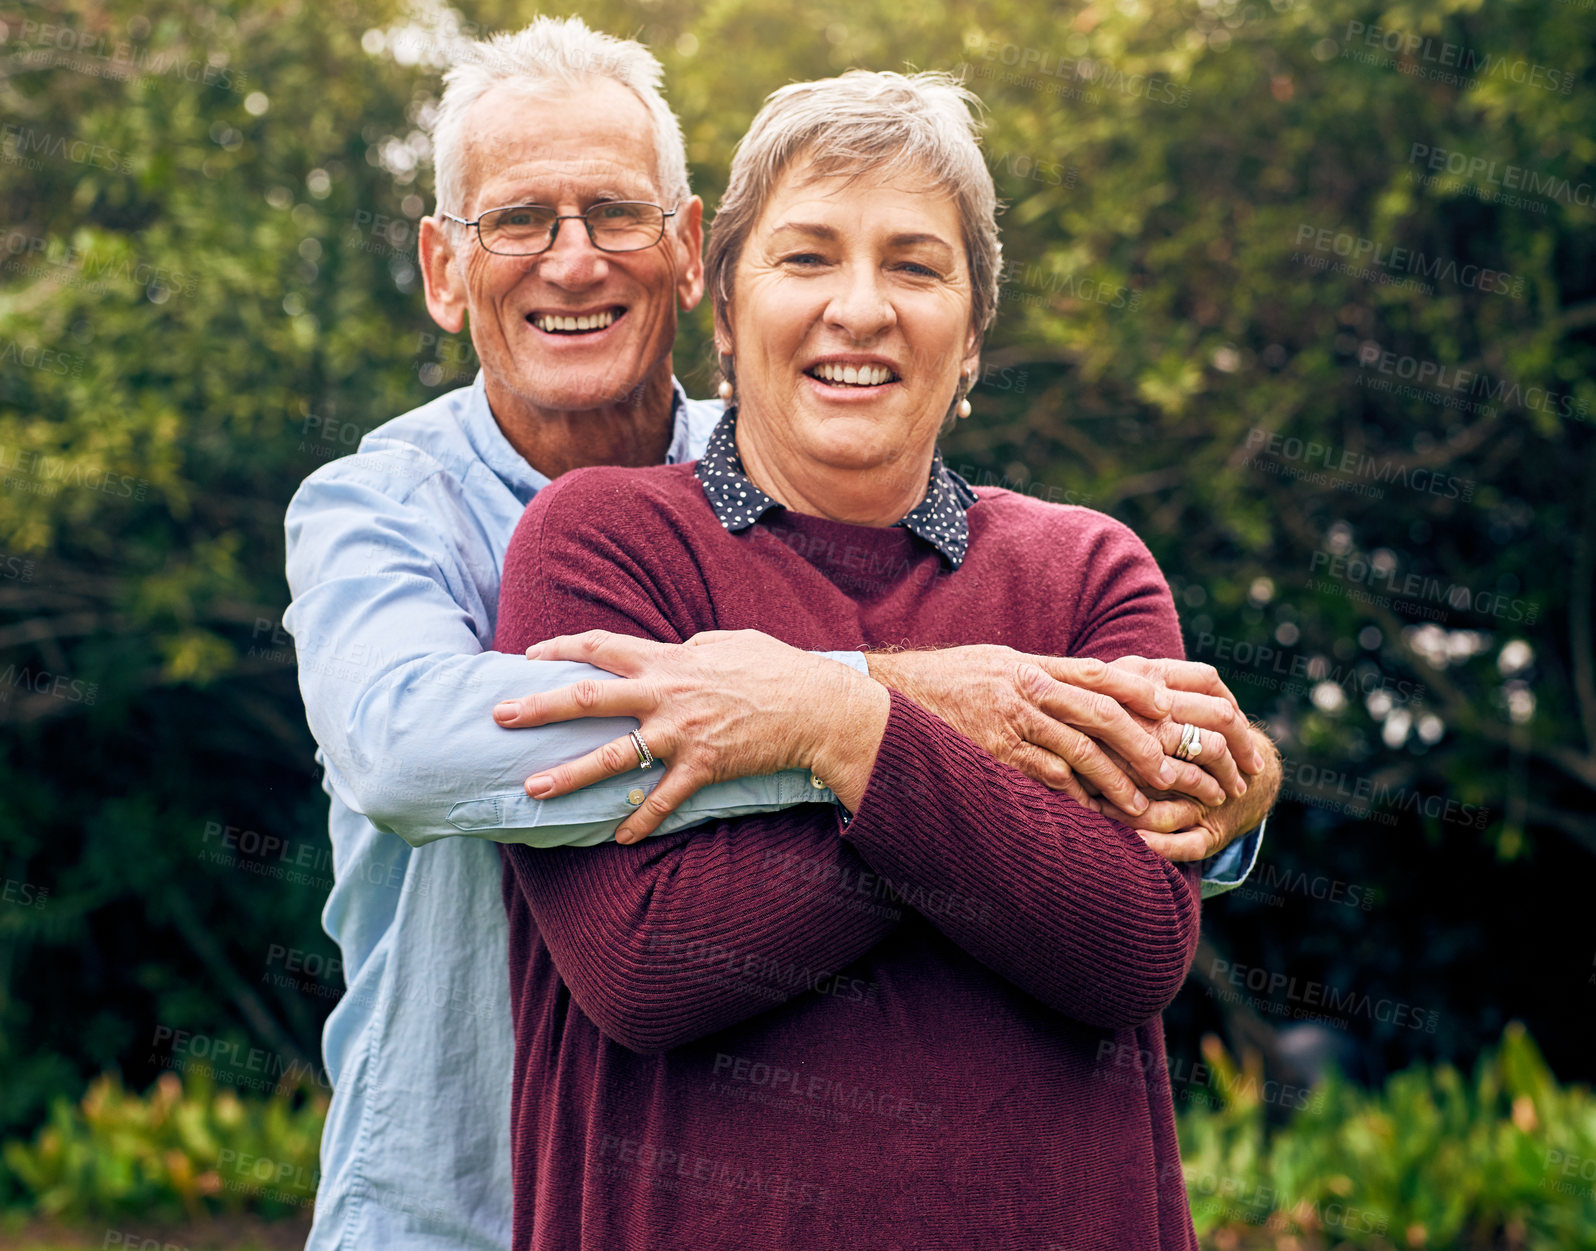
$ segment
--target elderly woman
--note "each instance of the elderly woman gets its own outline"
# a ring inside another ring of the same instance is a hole
[[[999,763],[907,697],[837,663],[815,657],[812,683],[785,708],[749,708],[748,723],[768,744],[767,768],[807,767],[826,802],[616,846],[561,850],[504,849],[517,1058],[514,1113],[517,1248],[1195,1247],[1180,1169],[1159,1015],[1183,983],[1199,935],[1197,868],[1163,861],[1126,825]],[[1181,638],[1168,587],[1140,540],[1105,515],[966,484],[943,466],[936,437],[965,401],[997,295],[995,200],[962,89],[941,76],[856,73],[776,91],[741,144],[710,242],[708,267],[729,407],[702,460],[669,468],[576,470],[539,493],[506,557],[497,642],[502,651],[593,628],[656,640],[714,644],[716,630],[762,630],[769,648],[850,649],[1001,643],[1036,655],[1179,657]],[[646,725],[632,743],[644,764],[686,749]]]

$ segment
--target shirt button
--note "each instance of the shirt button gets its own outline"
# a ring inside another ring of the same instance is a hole
[[[810,779],[810,785],[817,790],[822,790],[827,788],[827,784],[823,781],[811,770]]]
[[[628,792],[627,797],[628,803],[634,806],[640,805],[645,799],[645,792],[640,788],[633,788]]]

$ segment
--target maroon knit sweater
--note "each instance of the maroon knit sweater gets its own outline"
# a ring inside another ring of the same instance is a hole
[[[516,1248],[669,1251],[861,1248],[1196,1248],[1180,1167],[1159,1015],[1184,982],[1199,932],[1197,869],[1163,862],[1133,833],[1005,766],[897,692],[865,798],[846,830],[835,807],[809,804],[650,838],[636,847],[504,848],[516,1057],[512,1128]],[[513,536],[504,571],[496,646],[511,653],[552,635],[599,628],[678,643],[699,630],[757,628],[807,651],[999,643],[1039,654],[1181,656],[1177,619],[1163,578],[1140,540],[1108,516],[988,489],[969,511],[971,545],[959,571],[904,528],[860,528],[777,509],[742,534],[721,528],[689,466],[573,471],[539,493]]]

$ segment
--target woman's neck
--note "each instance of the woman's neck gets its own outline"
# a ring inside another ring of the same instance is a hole
[[[745,474],[761,490],[790,511],[861,526],[887,527],[895,525],[923,501],[935,452],[934,443],[920,452],[907,449],[891,459],[858,467],[829,464],[802,454],[756,422],[746,422],[740,413],[735,438]]]

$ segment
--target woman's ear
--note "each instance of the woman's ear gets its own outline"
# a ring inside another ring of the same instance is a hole
[[[724,317],[723,301],[715,301],[713,328],[714,349],[718,358],[723,358],[734,355],[734,343],[729,325]]]
[[[967,336],[965,354],[961,368],[962,375],[969,379],[971,387],[979,377],[979,362],[981,343],[981,337],[972,324]]]

